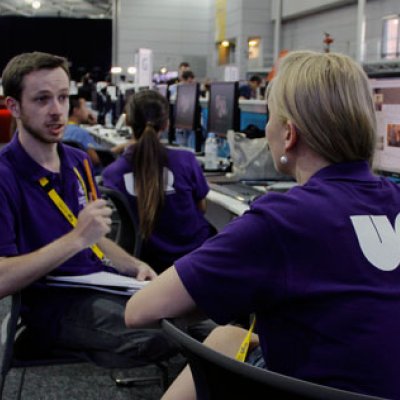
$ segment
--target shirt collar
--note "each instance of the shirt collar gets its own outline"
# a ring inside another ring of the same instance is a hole
[[[350,162],[332,164],[323,168],[311,177],[307,183],[312,183],[317,180],[356,181],[375,181],[380,179],[372,173],[370,169],[369,165],[367,161],[354,161]]]
[[[48,177],[56,174],[44,168],[34,160],[32,158],[25,150],[22,146],[18,138],[18,132],[15,133],[10,143],[10,148],[14,166],[18,173],[30,180],[37,181],[43,177]],[[64,144],[58,143],[58,151],[61,161],[61,173],[63,173],[74,168],[75,164],[71,158],[65,150]]]

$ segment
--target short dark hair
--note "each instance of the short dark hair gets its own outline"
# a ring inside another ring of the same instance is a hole
[[[183,67],[188,68],[190,67],[190,64],[189,63],[184,61],[185,62],[181,62],[179,66],[179,69]]]
[[[19,101],[21,100],[21,94],[23,89],[23,85],[22,83],[25,76],[34,71],[45,69],[51,69],[62,68],[66,73],[69,79],[70,77],[68,62],[66,58],[47,53],[39,52],[33,52],[29,53],[22,53],[12,58],[8,63],[3,71],[2,80],[4,95],[12,97]]]
[[[187,70],[183,72],[181,78],[185,81],[189,79],[194,79],[195,77],[194,73],[190,70]]]
[[[257,82],[259,84],[261,83],[261,79],[258,75],[254,75],[250,77],[249,81],[252,82]]]

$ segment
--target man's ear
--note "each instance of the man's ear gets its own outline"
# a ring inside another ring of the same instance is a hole
[[[5,103],[7,108],[11,113],[14,118],[19,118],[20,114],[20,105],[18,101],[12,97],[6,97]]]
[[[297,143],[299,138],[297,129],[295,125],[290,121],[289,120],[286,124],[286,128],[285,147],[285,151],[290,150],[294,148]]]

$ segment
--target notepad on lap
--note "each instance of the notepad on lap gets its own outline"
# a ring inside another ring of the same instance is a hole
[[[148,281],[139,281],[135,278],[112,273],[103,271],[91,274],[74,276],[55,276],[49,275],[46,277],[48,286],[51,286],[85,288],[119,294],[126,295],[131,295],[145,286],[150,282]]]

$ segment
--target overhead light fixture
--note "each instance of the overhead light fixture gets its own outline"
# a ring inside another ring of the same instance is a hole
[[[122,72],[122,67],[117,66],[113,66],[111,69],[111,74],[121,74]]]
[[[228,40],[224,40],[221,42],[221,46],[224,47],[229,47],[230,44]]]
[[[161,67],[160,70],[161,75],[162,74],[166,74],[168,70],[167,69],[166,67]]]
[[[137,70],[136,67],[132,66],[130,67],[128,67],[127,70],[128,74],[134,75],[134,73],[135,75]]]
[[[41,6],[41,2],[39,0],[36,0],[32,1],[32,8],[36,10],[40,8]]]
[[[248,42],[248,46],[251,47],[256,47],[258,43],[258,41],[253,39],[254,40],[249,40]]]

